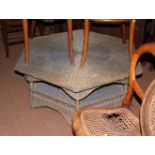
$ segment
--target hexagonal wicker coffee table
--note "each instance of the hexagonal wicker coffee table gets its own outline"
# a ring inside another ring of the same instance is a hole
[[[27,81],[31,82],[30,83],[30,102],[33,107],[47,106],[52,108],[58,111],[65,116],[69,123],[71,120],[72,114],[76,109],[88,106],[117,106],[119,102],[123,98],[126,91],[127,80],[129,73],[129,67],[128,44],[122,44],[121,39],[114,37],[101,34],[93,32],[90,33],[89,42],[87,61],[84,69],[79,69],[79,67],[83,45],[83,30],[78,30],[73,32],[73,40],[75,64],[76,65],[72,66],[70,64],[68,52],[68,40],[66,32],[62,33],[54,34],[46,36],[38,37],[30,41],[30,56],[28,65],[24,65],[24,51],[16,65],[15,70],[26,75]],[[137,75],[142,74],[142,69],[140,64],[138,64],[137,69]]]

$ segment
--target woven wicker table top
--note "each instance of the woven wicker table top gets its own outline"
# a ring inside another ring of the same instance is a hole
[[[129,74],[129,63],[128,48],[128,44],[122,44],[122,40],[118,38],[97,33],[93,32],[90,32],[88,54],[86,64],[83,70],[79,68],[81,58],[81,54],[83,46],[83,30],[77,30],[73,32],[74,55],[75,61],[75,65],[71,67],[70,63],[68,49],[68,40],[66,32],[45,36],[37,37],[30,41],[30,56],[28,65],[24,65],[24,51],[22,54],[16,65],[15,70],[19,72],[33,77],[47,82],[75,92],[83,91],[89,89],[96,88],[103,85],[115,82],[120,80],[127,79]],[[142,70],[141,65],[137,65],[137,74],[141,74]]]

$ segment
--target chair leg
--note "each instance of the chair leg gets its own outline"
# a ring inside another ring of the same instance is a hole
[[[83,68],[85,64],[88,50],[89,35],[90,26],[89,21],[89,19],[85,19],[84,24],[84,45],[82,55],[80,66],[80,69],[84,69]]]
[[[24,39],[25,53],[25,64],[28,64],[29,58],[29,53],[28,40],[28,20],[27,19],[23,19],[23,25],[24,35]]]
[[[124,45],[127,41],[126,38],[126,33],[125,32],[126,30],[124,22],[121,26],[122,34],[122,41]]]
[[[122,103],[124,103],[122,104],[128,106],[130,104],[132,97],[133,93],[133,89],[132,86],[128,86],[128,90],[126,95],[125,98],[124,98]]]
[[[135,26],[136,20],[131,20],[130,24],[129,37],[129,52],[130,60],[132,58],[133,52],[133,46],[134,38]]]
[[[73,43],[72,39],[73,41],[72,27],[72,19],[68,19],[67,22],[68,36],[68,46],[69,50],[70,60],[71,65],[74,65],[74,58],[73,47]]]
[[[5,49],[6,57],[9,58],[9,51],[8,38],[7,27],[6,29],[7,25],[6,25],[2,22],[2,26],[1,30],[3,39],[3,41]]]

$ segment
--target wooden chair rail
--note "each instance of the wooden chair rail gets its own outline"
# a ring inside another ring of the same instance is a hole
[[[133,93],[134,90],[143,101],[144,95],[144,93],[137,82],[136,81],[136,74],[135,76],[136,65],[140,57],[145,53],[149,53],[153,55],[154,57],[155,55],[155,43],[148,43],[141,46],[141,47],[137,49],[135,53],[133,55],[131,62],[130,68],[130,72],[129,83],[128,92],[126,96],[123,101],[123,104],[128,105],[130,100]]]

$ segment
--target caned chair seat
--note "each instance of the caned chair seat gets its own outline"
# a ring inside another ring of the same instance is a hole
[[[140,111],[140,119],[136,116],[129,110],[123,107],[117,108],[96,108],[82,109],[78,111],[74,114],[73,123],[73,127],[76,135],[78,135],[85,136],[83,135],[92,136],[137,136],[141,135],[150,136],[155,136],[155,80],[153,80],[153,81],[149,86],[145,94],[145,95]]]
[[[86,110],[79,110],[76,114],[74,117],[76,117],[79,119],[76,119],[74,123],[76,132],[77,135],[81,135],[96,136],[121,136],[134,136],[141,135],[140,131],[139,118],[138,118],[131,112],[128,109],[124,108],[115,108],[117,109],[111,108],[99,108],[101,109],[95,108],[90,108]],[[82,128],[77,128],[76,130],[76,126],[78,126],[78,124],[81,124]],[[80,115],[80,117],[77,117],[76,115]]]

